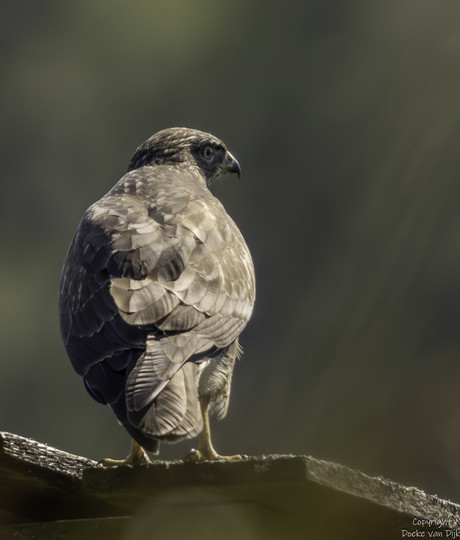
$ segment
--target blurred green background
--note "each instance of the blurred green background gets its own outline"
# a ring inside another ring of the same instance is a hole
[[[0,428],[93,458],[125,457],[130,440],[109,409],[91,400],[66,357],[58,329],[57,298],[60,268],[82,213],[121,177],[135,148],[156,131],[171,126],[194,127],[220,136],[243,166],[242,179],[226,178],[212,189],[241,228],[252,251],[257,273],[258,297],[253,318],[241,338],[246,353],[236,369],[228,418],[213,426],[215,447],[223,454],[298,453],[334,461],[460,501],[460,5],[458,1],[388,0],[384,2],[309,0],[287,2],[234,0],[158,1],[109,1],[4,0],[0,7],[1,95],[0,303]],[[195,441],[162,447],[161,458],[182,458]]]

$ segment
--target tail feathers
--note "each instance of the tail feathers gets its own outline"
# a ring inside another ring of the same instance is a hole
[[[180,362],[173,362],[164,350],[164,344],[152,338],[147,340],[147,347],[145,352],[137,361],[128,378],[126,385],[126,402],[128,421],[140,429],[147,435],[173,441],[185,437],[192,437],[199,433],[202,428],[201,414],[198,401],[196,376],[197,368],[194,363],[187,363],[181,358]]]
[[[159,436],[171,442],[186,438],[194,437],[202,431],[202,421],[197,392],[196,381],[196,364],[188,363],[181,368],[169,382],[157,397],[140,422],[139,427],[145,434],[155,437]]]
[[[165,387],[169,381],[180,368],[183,363],[174,363],[167,357],[159,341],[152,340],[148,340],[146,351],[137,361],[128,378],[126,385],[126,401],[128,412],[141,411],[154,400]]]

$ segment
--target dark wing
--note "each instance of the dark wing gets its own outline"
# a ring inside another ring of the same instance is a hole
[[[90,367],[110,358],[115,369],[121,369],[127,358],[122,358],[122,352],[134,350],[143,351],[148,331],[135,326],[128,325],[124,322],[110,293],[110,276],[107,267],[111,252],[109,235],[106,229],[91,219],[89,210],[82,219],[68,252],[61,274],[59,308],[62,338],[73,367],[83,377]]]

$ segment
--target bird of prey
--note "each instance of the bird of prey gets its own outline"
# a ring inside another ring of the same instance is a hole
[[[61,275],[59,308],[62,339],[74,369],[83,378],[86,389],[96,401],[110,406],[133,440],[131,453],[123,463],[149,462],[145,450],[158,454],[160,441],[172,443],[200,435],[198,448],[189,454],[190,461],[221,459],[212,446],[209,425],[209,414],[215,413],[220,420],[226,415],[234,365],[241,352],[238,338],[251,316],[255,299],[255,280],[252,259],[243,236],[218,199],[211,194],[208,187],[223,173],[240,173],[240,166],[221,140],[207,133],[188,128],[170,128],[156,133],[136,150],[124,175],[110,191],[86,211],[79,225],[66,257]],[[119,462],[105,460],[108,465]]]

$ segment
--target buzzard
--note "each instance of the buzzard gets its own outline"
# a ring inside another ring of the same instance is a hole
[[[251,255],[241,233],[220,202],[209,192],[209,186],[224,173],[240,173],[240,166],[221,140],[207,133],[188,128],[170,128],[156,133],[136,150],[125,174],[110,191],[86,211],[73,238],[62,269],[59,308],[62,339],[74,369],[82,377],[87,391],[99,403],[110,405],[118,419],[133,439],[132,451],[123,464],[149,461],[144,449],[158,454],[160,441],[172,443],[200,435],[198,449],[189,452],[189,460],[221,459],[212,446],[209,425],[209,414],[215,413],[220,420],[227,412],[232,374],[235,362],[241,353],[238,338],[252,314],[255,297],[255,278]],[[108,465],[119,462],[105,460]]]

